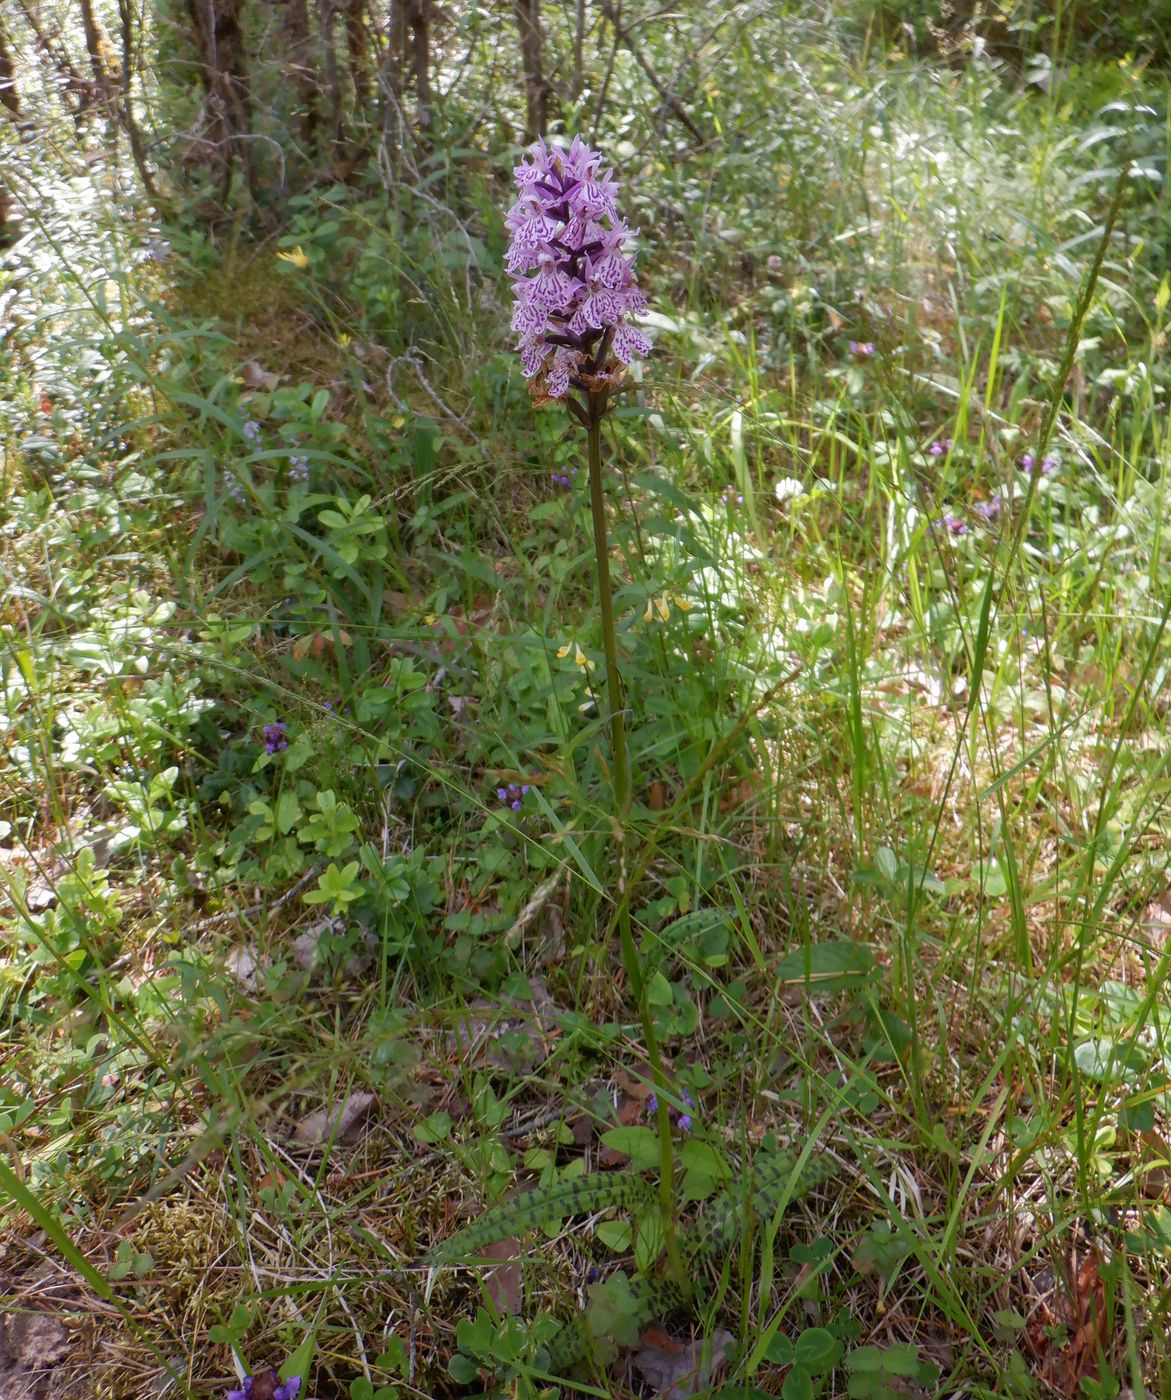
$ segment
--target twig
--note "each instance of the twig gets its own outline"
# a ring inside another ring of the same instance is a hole
[[[263,901],[239,910],[229,910],[200,920],[188,927],[187,934],[198,934],[221,923],[235,919],[247,920],[267,912],[271,913],[297,896],[319,873],[320,865],[315,863],[291,888],[273,901]]]
[[[695,123],[680,101],[660,80],[618,16],[609,0],[599,0],[599,8],[613,27],[616,35],[627,49],[663,102],[701,146],[707,143],[708,138]]]

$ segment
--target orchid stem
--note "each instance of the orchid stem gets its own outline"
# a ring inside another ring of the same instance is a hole
[[[618,667],[616,637],[609,568],[609,556],[601,456],[601,421],[605,406],[605,395],[591,393],[589,403],[588,443],[590,491],[599,598],[601,614],[614,770],[613,780],[618,826],[623,829],[630,804],[631,783],[627,752],[623,687]]]
[[[673,1152],[665,1070],[658,1044],[640,955],[633,936],[626,887],[627,855],[627,820],[631,803],[631,778],[625,728],[625,699],[618,665],[616,635],[609,567],[609,553],[602,470],[601,427],[608,395],[603,391],[588,394],[588,454],[591,506],[610,720],[615,810],[614,841],[617,858],[617,890],[621,955],[628,981],[639,1011],[657,1099],[657,1121],[660,1143],[660,1210],[669,1270],[688,1298],[692,1289],[682,1263],[677,1242]]]

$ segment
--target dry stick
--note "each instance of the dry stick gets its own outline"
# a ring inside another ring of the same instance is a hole
[[[701,145],[706,144],[708,137],[701,131],[677,97],[662,83],[629,33],[625,28],[609,0],[599,0],[599,8],[614,29],[616,35],[634,59],[663,102]]]

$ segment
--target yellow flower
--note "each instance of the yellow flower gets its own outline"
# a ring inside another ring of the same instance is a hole
[[[299,270],[306,270],[310,265],[310,260],[299,243],[292,252],[277,251],[277,259],[289,262]]]
[[[686,612],[691,609],[692,605],[690,600],[677,594],[672,594],[671,599],[680,610]]]
[[[656,611],[660,618],[665,621],[669,618],[670,610],[669,595],[656,598],[648,598],[646,609],[642,619],[647,622],[652,622]]]
[[[595,663],[587,657],[576,642],[564,644],[556,653],[557,659],[565,659],[573,651],[574,664],[584,672],[588,669],[594,669]]]

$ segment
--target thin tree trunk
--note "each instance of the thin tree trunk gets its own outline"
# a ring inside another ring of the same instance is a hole
[[[572,96],[574,103],[580,99],[584,85],[584,43],[586,24],[586,0],[577,0],[573,52],[573,65]]]
[[[381,128],[383,146],[392,172],[397,172],[401,150],[405,137],[405,125],[403,114],[404,76],[407,64],[408,32],[407,0],[390,0],[386,53],[380,80],[382,99]]]
[[[79,5],[87,53],[97,89],[104,103],[109,107],[111,94],[109,77],[103,55],[103,38],[93,10],[92,0],[79,0]],[[108,50],[108,39],[105,46]]]
[[[20,118],[20,105],[9,41],[1,21],[0,23],[0,102],[12,118]]]
[[[0,103],[13,120],[18,120],[20,115],[19,97],[15,79],[15,71],[7,35],[0,22]],[[0,182],[0,246],[10,240],[10,197],[4,185]]]
[[[241,23],[244,0],[186,0],[199,54],[201,76],[208,99],[210,141],[221,148],[224,167],[222,198],[226,199],[230,188],[232,169],[236,155],[241,156],[250,190],[255,194],[252,152],[249,137],[252,128],[251,105]]]
[[[542,73],[542,41],[539,13],[539,0],[514,0],[519,26],[526,96],[526,115],[525,142],[529,143],[544,135],[546,130],[548,91]]]
[[[369,39],[366,21],[366,0],[344,0],[344,17],[349,68],[355,99],[355,115],[364,116],[368,107],[371,88],[371,80],[369,54]]]
[[[119,0],[119,12],[121,43],[121,66],[118,111],[119,118],[128,138],[133,159],[144,189],[157,210],[165,210],[166,204],[155,183],[150,168],[144,139],[133,110],[132,82],[136,64],[136,54],[134,42],[133,17],[130,0]]]
[[[417,106],[417,123],[421,130],[428,130],[431,125],[430,44],[431,0],[411,0],[410,22],[413,44],[412,73],[415,86]]]
[[[320,16],[320,41],[323,64],[323,74],[325,95],[332,113],[330,136],[330,160],[336,160],[340,145],[343,114],[337,58],[334,43],[334,19],[338,8],[334,0],[323,0]]]
[[[316,150],[316,133],[320,117],[319,103],[320,89],[310,41],[310,24],[307,0],[288,0],[284,7],[284,28],[294,86],[298,94],[299,118],[299,133],[311,156]]]
[[[62,81],[62,92],[76,98],[77,105],[70,113],[76,123],[93,104],[95,93],[92,83],[86,80],[73,64],[67,49],[59,40],[59,33],[49,34],[42,24],[38,6],[27,0],[19,0],[26,20],[33,32],[38,50],[49,59]],[[64,102],[65,108],[69,111],[69,103]]]

